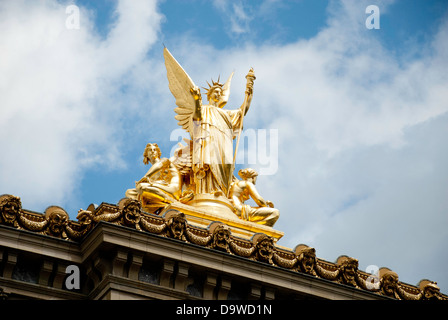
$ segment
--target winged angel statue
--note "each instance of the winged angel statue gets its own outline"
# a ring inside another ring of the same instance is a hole
[[[227,197],[233,177],[235,161],[233,149],[233,140],[238,137],[236,147],[237,149],[243,123],[243,119],[249,109],[253,94],[253,85],[255,78],[252,68],[246,77],[247,82],[244,102],[239,109],[233,110],[222,109],[228,101],[233,72],[224,84],[212,80],[212,84],[208,83],[209,88],[205,88],[208,101],[208,105],[203,104],[200,90],[185,71],[165,47],[164,55],[170,92],[174,95],[177,107],[173,110],[176,112],[175,118],[180,126],[190,134],[191,140],[188,146],[188,152],[191,156],[191,162],[188,169],[190,173],[190,189],[196,194],[213,194],[217,196],[221,195]]]

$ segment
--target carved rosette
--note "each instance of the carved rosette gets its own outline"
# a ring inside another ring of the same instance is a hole
[[[117,205],[102,204],[98,209],[92,205],[86,210],[80,209],[77,216],[77,222],[69,220],[69,216],[62,208],[55,206],[48,207],[44,214],[39,214],[22,209],[20,198],[12,195],[1,195],[0,200],[0,224],[72,241],[81,241],[98,223],[103,222],[120,225],[140,231],[191,243],[271,265],[325,279],[399,300],[448,300],[447,296],[440,293],[440,289],[434,281],[422,280],[417,288],[400,282],[396,273],[386,268],[380,269],[378,276],[372,284],[369,275],[358,270],[358,260],[347,256],[340,256],[334,264],[317,258],[315,249],[306,245],[298,245],[292,252],[275,246],[274,238],[262,233],[255,234],[250,240],[234,236],[230,227],[221,222],[214,222],[206,229],[194,226],[189,224],[184,213],[173,209],[161,216],[143,212],[139,201],[127,198],[122,199]]]

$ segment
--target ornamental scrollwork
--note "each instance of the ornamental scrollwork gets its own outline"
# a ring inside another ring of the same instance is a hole
[[[78,223],[76,224],[71,221],[69,223],[66,227],[66,232],[69,238],[73,240],[78,241],[82,239],[94,226],[92,214],[91,212],[86,210],[80,209],[77,216]]]
[[[202,228],[189,224],[184,213],[174,209],[167,211],[163,216],[152,214],[142,211],[141,202],[134,199],[124,198],[116,205],[103,204],[98,207],[91,205],[85,210],[79,210],[75,221],[69,220],[69,216],[65,210],[57,206],[49,206],[43,214],[23,210],[20,198],[12,195],[0,195],[0,224],[15,228],[22,229],[57,238],[79,242],[100,222],[115,224],[164,237],[186,242],[267,264],[271,266],[278,267],[324,279],[398,300],[448,300],[447,296],[441,293],[437,283],[429,280],[422,280],[417,287],[408,285],[400,282],[397,273],[387,268],[381,268],[373,280],[371,276],[358,270],[358,259],[346,256],[340,256],[335,263],[322,260],[317,257],[315,248],[302,244],[289,251],[283,248],[277,247],[273,238],[263,233],[257,233],[250,239],[244,239],[233,234],[231,227],[219,221],[213,222],[206,228]]]
[[[46,235],[67,239],[68,237],[65,231],[69,221],[69,216],[65,210],[57,206],[51,206],[47,208],[44,215],[28,213],[23,211],[20,198],[12,195],[2,195],[0,198],[0,223],[18,228],[36,232]]]
[[[440,289],[436,282],[424,279],[425,280],[420,281],[419,283],[419,287],[422,293],[422,295],[421,299],[424,300],[448,300],[448,297],[444,296],[440,291]]]
[[[273,260],[274,264],[287,269],[294,269],[298,261],[297,256],[291,252],[287,252],[283,250],[281,250],[275,249],[273,253]]]

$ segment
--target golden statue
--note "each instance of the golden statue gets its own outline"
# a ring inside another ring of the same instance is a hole
[[[222,109],[228,101],[233,72],[224,85],[214,80],[207,90],[207,97],[209,104],[203,106],[200,89],[194,83],[188,75],[167,49],[165,47],[164,54],[170,90],[175,98],[178,107],[174,109],[177,114],[174,119],[179,120],[178,124],[189,133],[192,141],[192,170],[194,189],[195,194],[211,194],[227,196],[233,178],[234,162],[233,141],[241,131],[243,119],[249,108],[253,93],[253,82],[255,77],[252,69],[247,76],[246,97],[240,108],[236,110],[228,110]]]
[[[175,99],[175,118],[180,126],[189,133],[190,137],[183,139],[186,145],[180,143],[171,158],[161,158],[161,153],[157,144],[147,144],[144,153],[144,164],[153,164],[144,177],[136,182],[136,188],[126,190],[126,197],[141,202],[142,209],[150,213],[164,216],[172,211],[182,212],[196,225],[203,227],[217,221],[228,223],[233,231],[241,237],[250,238],[257,233],[263,233],[277,240],[284,234],[272,228],[279,217],[279,212],[270,201],[265,201],[258,193],[255,187],[257,173],[251,169],[240,170],[241,181],[234,177],[236,155],[243,126],[244,118],[251,104],[255,77],[252,67],[246,76],[245,98],[241,106],[234,110],[223,109],[229,98],[233,72],[224,84],[214,80],[205,87],[208,104],[203,104],[200,90],[168,50],[164,48],[164,56],[169,88]],[[259,207],[253,207],[243,203],[252,197]],[[237,147],[232,146],[235,138]]]
[[[142,206],[149,211],[154,211],[148,208],[158,209],[164,207],[168,204],[178,200],[181,194],[181,176],[177,168],[169,158],[161,158],[161,151],[159,147],[156,143],[148,143],[143,154],[143,160],[144,164],[152,163],[152,166],[140,180],[136,182],[136,189],[128,189],[126,192],[126,197],[133,199],[142,201]]]
[[[278,209],[275,209],[272,202],[264,200],[257,191],[255,185],[258,174],[255,170],[248,168],[247,169],[243,169],[238,172],[239,176],[244,180],[235,180],[231,185],[229,196],[235,208],[236,213],[241,219],[269,226],[273,226],[279,217],[279,213]],[[251,197],[260,207],[253,207],[243,203]]]

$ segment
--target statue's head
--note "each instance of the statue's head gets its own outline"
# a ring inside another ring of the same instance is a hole
[[[343,283],[350,285],[356,286],[356,280],[358,268],[358,261],[357,259],[346,256],[340,256],[337,261],[337,265],[338,265],[341,272],[341,279]]]
[[[123,211],[123,220],[126,225],[130,226],[134,226],[138,225],[141,219],[141,204],[139,201],[131,199],[126,199],[123,204],[122,213]]]
[[[20,198],[12,195],[8,195],[6,194],[0,196],[0,220],[9,225],[15,225],[17,222],[18,216],[21,210],[21,202]]]
[[[176,239],[183,239],[185,236],[186,228],[187,224],[185,214],[181,212],[176,212],[170,216],[169,217],[166,223],[168,227],[168,231],[171,235],[173,237]]]
[[[210,104],[212,104],[216,105],[221,108],[226,104],[221,103],[223,99],[223,84],[219,83],[219,77],[217,82],[216,82],[212,80],[212,86],[211,84],[207,82],[209,86],[209,88],[203,88],[206,89],[207,98]]]
[[[213,247],[217,249],[228,250],[230,241],[231,233],[230,229],[227,225],[221,224],[220,224],[214,229],[213,234]]]
[[[315,270],[316,260],[316,251],[314,248],[306,246],[307,245],[299,245],[296,249],[296,253],[299,261],[299,265],[300,265],[302,271],[309,274],[313,274],[315,273],[314,268]]]
[[[232,72],[227,81],[223,85],[219,81],[219,76],[216,82],[212,80],[212,84],[207,82],[209,88],[202,88],[206,90],[207,99],[210,105],[213,105],[219,108],[223,108],[226,104],[229,98],[231,81],[234,73]]]
[[[258,173],[254,169],[248,168],[243,169],[239,170],[238,175],[244,180],[251,180],[251,182],[255,184]]]
[[[274,247],[274,240],[272,237],[268,236],[265,234],[259,234],[258,236],[254,236],[254,240],[256,251],[256,255],[260,261],[268,262],[271,263],[275,248]]]
[[[49,206],[45,212],[45,216],[48,221],[48,226],[47,233],[53,236],[63,236],[64,232],[69,220],[69,216],[65,210],[57,206]]]
[[[398,283],[399,278],[397,273],[387,268],[380,268],[379,273],[382,291],[385,295],[392,296],[393,296],[396,289],[397,289]]]
[[[154,163],[155,160],[161,157],[161,151],[157,143],[148,143],[145,148],[143,155],[143,160],[144,164],[153,163]]]

